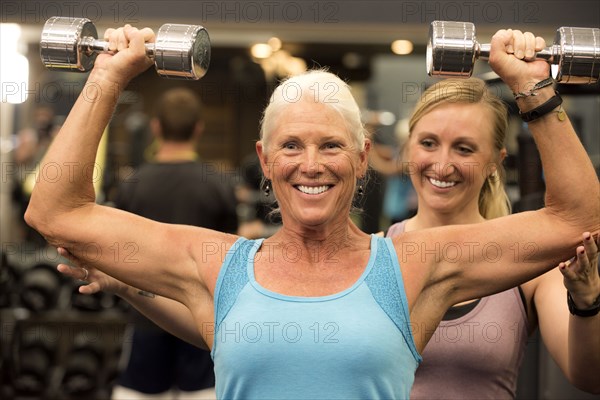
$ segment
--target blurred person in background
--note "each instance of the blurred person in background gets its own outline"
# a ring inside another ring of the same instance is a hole
[[[154,138],[152,159],[140,166],[133,175],[121,184],[115,202],[116,207],[159,222],[191,225],[235,233],[238,227],[235,198],[232,187],[225,177],[205,162],[201,161],[196,151],[197,145],[205,128],[202,105],[197,95],[189,89],[175,88],[166,91],[158,98],[150,124]],[[133,328],[131,339],[125,343],[124,356],[129,359],[113,391],[113,399],[117,400],[150,398],[179,399],[213,399],[215,381],[212,361],[209,352],[191,345],[162,330],[132,308],[130,318]],[[174,264],[171,268],[179,267]]]

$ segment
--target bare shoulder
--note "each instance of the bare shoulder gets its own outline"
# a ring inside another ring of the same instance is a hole
[[[409,308],[416,303],[420,295],[431,280],[433,268],[432,258],[426,257],[428,249],[431,245],[430,238],[430,233],[424,230],[404,232],[392,238],[392,242],[396,251],[401,272],[409,305]]]
[[[178,234],[183,235],[182,245],[186,247],[191,257],[194,261],[199,275],[209,291],[213,293],[221,267],[228,253],[240,237],[236,235],[221,232],[202,228],[185,226]]]

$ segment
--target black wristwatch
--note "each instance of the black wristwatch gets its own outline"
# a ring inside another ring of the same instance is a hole
[[[563,100],[557,91],[555,91],[555,95],[547,100],[546,102],[531,110],[523,113],[519,112],[521,119],[525,122],[530,122],[542,117],[553,111],[557,107],[561,105]],[[564,115],[562,119],[559,117],[560,121],[564,120]]]
[[[581,310],[577,308],[569,292],[567,290],[567,298],[568,308],[571,314],[582,317],[591,317],[597,315],[600,311],[600,295],[596,300],[593,305],[589,309]]]

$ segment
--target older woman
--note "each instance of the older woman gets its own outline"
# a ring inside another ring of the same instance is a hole
[[[269,239],[252,241],[219,232],[193,227],[163,224],[95,204],[91,176],[84,174],[93,162],[99,140],[115,106],[118,94],[133,77],[150,66],[143,43],[154,39],[152,31],[124,27],[104,34],[116,55],[100,55],[84,89],[40,168],[62,166],[67,173],[37,184],[25,219],[54,245],[64,247],[78,259],[132,286],[175,300],[186,307],[206,344],[212,349],[219,398],[407,398],[422,349],[450,305],[511,287],[542,273],[567,256],[578,243],[581,231],[598,232],[598,187],[595,171],[569,122],[550,114],[542,115],[530,124],[545,164],[549,200],[547,208],[477,224],[408,232],[392,240],[363,234],[350,222],[349,213],[358,182],[366,173],[369,142],[364,136],[357,106],[346,85],[330,73],[315,72],[292,78],[277,87],[267,108],[257,150],[268,185],[279,204],[283,227]],[[515,31],[500,31],[493,37],[490,63],[514,92],[545,78],[546,67],[519,59],[544,45],[543,40]],[[520,105],[523,112],[536,108],[554,95],[543,90]],[[534,252],[512,250],[526,244],[535,246]],[[567,151],[571,157],[567,167],[558,160]],[[134,252],[125,257],[124,248]]]

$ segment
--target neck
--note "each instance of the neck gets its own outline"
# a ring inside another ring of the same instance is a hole
[[[287,229],[284,223],[282,227],[273,237],[267,239],[276,246],[281,245],[286,251],[294,254],[293,258],[299,258],[303,261],[313,264],[323,262],[330,262],[334,259],[340,258],[335,254],[359,248],[370,245],[370,236],[363,232],[349,219],[345,223],[328,229],[316,228],[304,228],[301,230]]]
[[[406,227],[406,231],[411,231],[436,227],[449,225],[470,224],[484,222],[485,218],[480,214],[478,209],[465,212],[465,210],[461,210],[461,212],[447,213],[442,213],[429,210],[419,207],[416,215],[407,221]]]
[[[181,142],[164,141],[160,143],[159,148],[155,155],[155,160],[158,162],[177,162],[192,161],[196,160],[198,156],[195,150],[195,144],[191,141]]]

